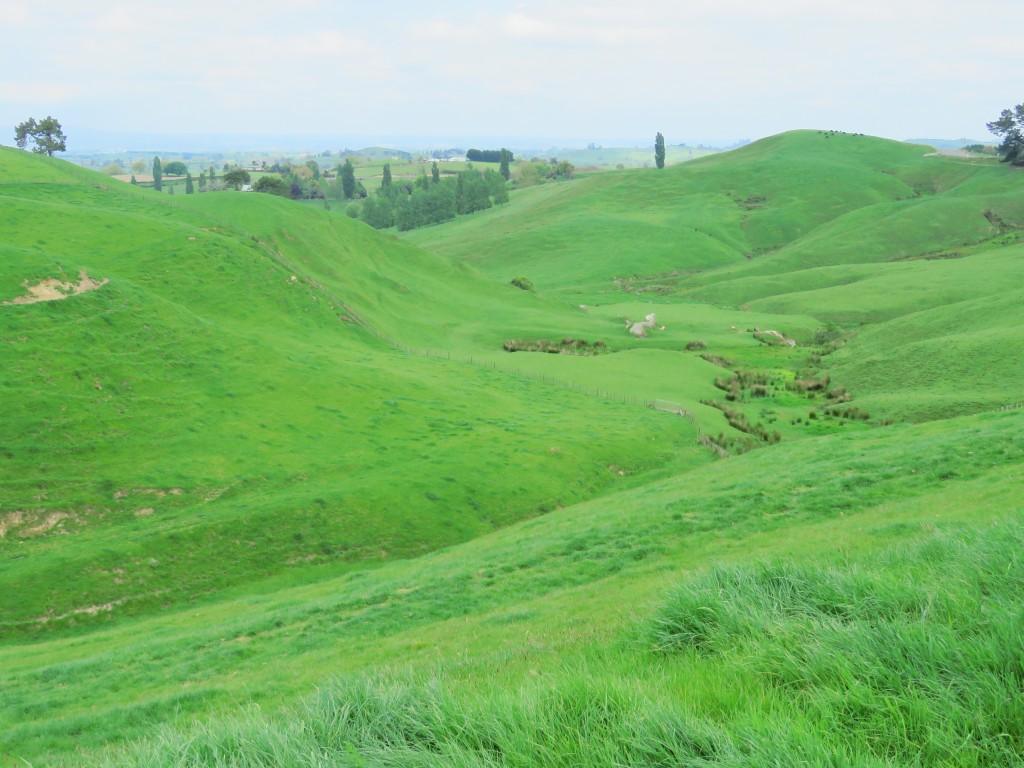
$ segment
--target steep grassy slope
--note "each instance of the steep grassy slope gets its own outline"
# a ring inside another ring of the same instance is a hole
[[[226,195],[178,205],[21,152],[3,151],[0,297],[9,301],[48,277],[74,283],[81,272],[106,283],[93,291],[50,302],[0,306],[0,386],[10,407],[0,436],[3,579],[22,586],[2,596],[3,632],[51,631],[207,597],[232,584],[324,563],[363,567],[387,558],[421,553],[614,488],[642,470],[708,459],[694,444],[691,428],[630,404],[599,402],[573,389],[466,363],[479,342],[496,345],[513,331],[546,334],[563,318],[572,331],[586,328],[588,317],[550,306],[366,229],[263,196]],[[445,329],[457,359],[411,355],[392,348],[355,320],[354,312],[410,347],[425,341],[427,329]],[[486,322],[476,317],[460,346],[461,319],[487,306]]]

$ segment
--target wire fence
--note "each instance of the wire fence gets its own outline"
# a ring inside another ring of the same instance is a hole
[[[677,414],[691,423],[698,433],[698,442],[703,446],[721,458],[730,458],[729,452],[705,433],[693,413],[678,403],[664,400],[653,400],[650,406],[657,410]]]

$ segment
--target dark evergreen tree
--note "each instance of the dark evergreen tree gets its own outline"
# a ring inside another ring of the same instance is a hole
[[[391,200],[387,195],[380,194],[366,198],[363,203],[361,213],[362,220],[369,225],[377,229],[383,229],[391,227],[394,223],[394,214]]]
[[[194,190],[193,179],[190,172],[186,171],[185,194],[193,194]]]
[[[459,181],[462,185],[463,190],[462,199],[462,207],[460,213],[469,214],[492,207],[492,203],[490,198],[491,188],[486,177],[475,169],[469,169],[459,175]],[[489,173],[500,180],[501,176],[488,169]]]
[[[402,231],[450,220],[455,217],[455,181],[448,180],[436,185],[429,182],[426,187],[417,184],[411,195],[400,197],[394,209],[394,221],[397,228]]]
[[[130,181],[131,185],[137,185],[138,183],[134,174],[132,174],[131,179]]]
[[[432,163],[431,171],[432,183],[436,185],[440,183],[440,174],[439,167],[436,161]]]
[[[510,162],[512,158],[512,153],[503,147],[500,152],[500,164],[499,173],[507,182],[510,178]]]
[[[380,188],[383,193],[390,194],[392,187],[392,176],[389,162],[385,163],[383,167],[382,179]]]
[[[207,182],[206,175],[205,171],[201,171],[199,178],[198,185],[200,193],[206,191]]]
[[[1004,109],[998,120],[986,124],[988,130],[995,135],[1000,136],[1003,140],[998,148],[998,152],[1003,158],[1004,162],[1010,162],[1016,165],[1024,165],[1024,104],[1020,104],[1011,109]]]
[[[656,136],[655,145],[655,162],[658,169],[664,168],[665,164],[665,145],[664,138],[661,132],[658,132]]]
[[[354,167],[350,158],[346,158],[345,162],[341,169],[341,179],[342,187],[345,199],[352,199],[356,193],[356,181],[354,171]]]
[[[158,157],[154,157],[152,169],[153,181],[153,188],[157,191],[162,191],[162,170],[160,158]]]
[[[508,203],[510,200],[509,192],[506,185],[503,184],[497,188],[493,194],[493,203],[496,205],[502,205]]]

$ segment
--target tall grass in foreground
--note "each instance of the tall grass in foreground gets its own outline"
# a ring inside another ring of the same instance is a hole
[[[717,569],[678,590],[654,616],[650,636],[664,652],[739,660],[769,688],[781,692],[821,732],[823,741],[896,765],[1010,765],[1024,762],[1024,569],[1022,528],[1015,524],[958,537],[936,536],[923,543],[864,563],[827,566],[780,563]]]
[[[188,731],[165,730],[162,735],[107,756],[105,766],[201,767],[360,766],[996,766],[1024,765],[1024,525],[1013,522],[953,535],[943,534],[866,559],[819,564],[780,562],[716,568],[680,586],[636,633],[640,641],[597,650],[549,678],[542,677],[515,691],[482,681],[479,690],[453,689],[442,674],[430,680],[362,677],[335,681],[287,713],[271,716],[253,711],[230,720],[203,723]]]

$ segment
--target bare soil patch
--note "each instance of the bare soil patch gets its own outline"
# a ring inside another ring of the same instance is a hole
[[[61,281],[54,278],[48,278],[34,285],[27,280],[22,283],[28,294],[3,302],[4,305],[12,305],[29,304],[47,301],[63,300],[72,296],[95,290],[109,282],[108,277],[98,281],[89,277],[84,269],[79,274],[79,281]]]

